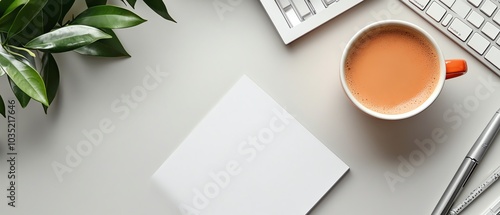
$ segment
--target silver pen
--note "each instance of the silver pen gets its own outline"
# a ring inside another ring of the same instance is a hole
[[[500,179],[500,167],[499,167],[493,171],[484,181],[482,184],[471,192],[462,203],[457,206],[452,210],[451,210],[449,214],[452,215],[456,215],[460,213],[462,211],[477,198],[493,184],[499,179]]]
[[[446,189],[433,211],[431,215],[447,215],[452,207],[454,202],[460,193],[467,182],[469,178],[472,174],[476,166],[480,163],[496,136],[500,128],[500,108],[494,115],[486,127],[476,141],[465,158]]]

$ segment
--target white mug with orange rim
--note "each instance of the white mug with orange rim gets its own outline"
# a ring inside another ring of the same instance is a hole
[[[442,52],[435,40],[427,32],[415,25],[404,21],[392,20],[386,20],[371,24],[360,30],[348,43],[342,55],[340,66],[340,80],[347,97],[362,111],[377,118],[388,120],[396,120],[408,118],[421,112],[431,105],[440,93],[444,85],[445,80],[463,75],[467,72],[467,65],[465,60],[445,60]]]

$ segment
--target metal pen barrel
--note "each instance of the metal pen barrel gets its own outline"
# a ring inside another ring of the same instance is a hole
[[[447,215],[456,199],[466,183],[477,164],[474,160],[466,158],[462,163],[449,184],[434,210],[431,215]]]
[[[491,144],[495,138],[500,128],[500,108],[492,118],[481,134],[476,141],[462,163],[452,179],[450,183],[443,194],[431,215],[447,215],[451,209],[451,207],[472,174],[476,166],[480,163]]]

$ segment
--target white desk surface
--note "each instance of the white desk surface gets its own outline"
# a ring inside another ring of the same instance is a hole
[[[494,113],[500,106],[500,78],[399,2],[394,0],[366,1],[288,46],[283,44],[259,1],[243,0],[236,1],[216,0],[203,1],[167,0],[168,8],[179,23],[175,24],[163,20],[147,8],[142,1],[138,1],[137,12],[149,21],[139,27],[117,31],[132,59],[97,59],[72,53],[56,55],[61,71],[61,85],[59,94],[48,115],[44,115],[41,106],[33,102],[25,109],[18,108],[17,121],[16,208],[7,207],[8,172],[5,118],[0,125],[2,135],[0,150],[0,214],[76,215],[101,214],[179,214],[175,205],[167,201],[150,185],[150,177],[227,90],[244,74],[251,78],[348,165],[352,168],[309,214],[314,215],[338,214],[419,215],[431,213],[462,160]],[[339,79],[339,61],[344,45],[357,30],[370,23],[387,18],[411,21],[433,34],[448,58],[465,58],[469,64],[469,72],[465,76],[447,81],[441,95],[429,109],[410,119],[395,122],[378,120],[365,115],[350,103],[342,90]],[[87,140],[82,131],[96,129],[102,120],[110,122],[114,130],[103,135],[102,143],[92,148],[87,155],[59,180],[52,166],[55,162],[66,164],[67,149],[74,149],[82,141]],[[500,138],[492,147],[459,198],[459,202],[494,169],[500,164]],[[481,214],[500,193],[500,185],[494,185],[462,214]],[[433,152],[419,160],[420,150],[414,141],[432,139],[435,132],[443,132],[447,139],[436,144]],[[398,175],[398,165],[411,157],[416,165],[403,171],[399,182],[391,189],[383,175],[388,172]],[[147,81],[156,86],[144,91],[143,79],[149,75],[147,67],[170,75],[156,78],[162,82]],[[212,2],[232,2],[231,10],[219,17]],[[4,100],[13,99],[4,77],[1,90]],[[136,93],[129,105],[121,102],[122,96]],[[116,111],[112,106],[123,108]]]

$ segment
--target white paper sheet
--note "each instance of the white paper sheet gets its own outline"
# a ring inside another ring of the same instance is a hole
[[[179,207],[179,214],[228,215],[305,215],[339,179],[348,171],[349,167],[335,155],[269,96],[247,77],[243,76],[205,117],[154,174],[151,178],[166,197],[166,201],[171,201]]]

